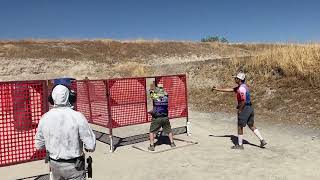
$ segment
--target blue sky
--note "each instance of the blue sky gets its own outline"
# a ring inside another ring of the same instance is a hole
[[[123,39],[150,39],[173,40],[186,40],[197,41],[209,35],[226,37],[230,42],[299,42],[320,41],[320,1],[314,0],[220,0],[115,0],[24,0],[0,0],[0,39],[27,39],[31,38],[60,39],[91,39],[96,38]]]

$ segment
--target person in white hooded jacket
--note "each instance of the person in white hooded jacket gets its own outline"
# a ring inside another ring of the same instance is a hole
[[[50,167],[53,179],[57,180],[64,179],[74,179],[81,180],[86,178],[84,160],[84,156],[83,147],[87,151],[92,152],[95,150],[96,144],[96,138],[85,117],[83,114],[72,109],[68,99],[69,99],[69,89],[63,85],[57,85],[52,92],[52,98],[54,102],[53,108],[42,116],[39,122],[35,138],[35,146],[37,150],[45,149],[48,151],[50,160]]]

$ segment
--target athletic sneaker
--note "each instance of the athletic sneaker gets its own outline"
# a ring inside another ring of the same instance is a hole
[[[176,146],[174,142],[173,142],[170,144],[171,148],[177,147]]]
[[[241,150],[245,150],[244,149],[243,145],[234,145],[236,146],[232,146],[231,149]]]
[[[155,146],[154,145],[150,145],[148,148],[149,151],[155,151]]]
[[[261,143],[260,146],[262,149],[266,144],[267,146],[267,142],[265,140],[261,140],[260,143]]]

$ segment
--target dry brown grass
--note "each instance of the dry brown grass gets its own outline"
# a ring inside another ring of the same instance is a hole
[[[244,55],[247,53],[239,48],[217,43],[206,43],[184,42],[162,41],[146,41],[142,40],[120,41],[114,41],[107,39],[102,39],[98,40],[49,40],[33,40],[11,41],[0,41],[0,56],[7,58],[41,58],[49,60],[62,59],[70,59],[80,61],[90,60],[100,62],[111,63],[127,61],[143,62],[148,59],[151,59],[155,57],[185,57],[196,56],[211,55],[213,54],[221,56],[236,55]]]
[[[320,83],[320,44],[290,44],[286,45],[279,45],[269,46],[269,48],[265,49],[254,57],[243,59],[237,59],[230,64],[234,67],[242,67],[239,68],[252,74],[259,75],[262,80],[273,78],[296,78],[303,81],[312,86],[318,87]]]

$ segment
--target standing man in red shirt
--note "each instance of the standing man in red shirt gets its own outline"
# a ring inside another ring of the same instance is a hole
[[[237,99],[238,103],[237,107],[238,111],[237,110],[238,124],[238,144],[234,146],[230,147],[233,149],[238,149],[242,150],[244,149],[243,144],[243,128],[247,125],[254,133],[259,139],[260,141],[260,148],[264,147],[267,143],[266,142],[261,135],[258,129],[255,127],[254,122],[254,110],[252,106],[250,94],[250,91],[248,87],[245,82],[245,74],[243,73],[238,73],[235,77],[235,81],[238,86],[234,88],[218,88],[214,86],[212,89],[212,91],[214,90],[224,92],[235,92],[236,94]]]

